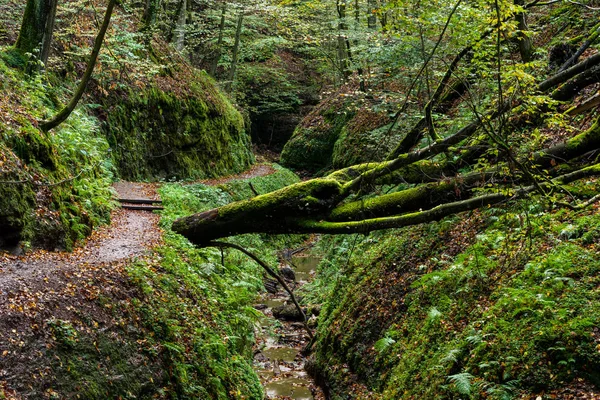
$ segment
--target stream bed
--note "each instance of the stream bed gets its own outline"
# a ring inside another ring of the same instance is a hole
[[[265,293],[257,302],[256,307],[265,314],[256,330],[256,345],[254,353],[254,368],[260,378],[265,390],[266,399],[324,400],[325,396],[322,391],[305,371],[304,366],[306,359],[300,351],[308,344],[309,339],[301,321],[294,321],[278,320],[273,317],[273,310],[291,303],[288,294],[278,285],[277,293]],[[295,274],[295,282],[287,281],[290,287],[296,295],[299,288],[313,277],[320,258],[314,256],[298,255],[292,257],[287,266],[292,268]]]

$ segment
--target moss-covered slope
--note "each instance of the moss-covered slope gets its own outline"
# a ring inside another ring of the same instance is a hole
[[[37,121],[55,109],[48,88],[41,79],[27,76],[18,68],[25,62],[20,56],[2,47],[0,61],[0,89],[5,95],[0,98],[0,213],[0,247],[11,247],[21,242],[24,247],[34,246],[50,248],[71,248],[76,240],[83,238],[96,226],[107,221],[111,205],[110,200],[112,193],[109,187],[112,179],[112,167],[108,157],[108,144],[99,131],[97,121],[80,110],[75,112],[68,121],[50,134],[44,134],[37,127]],[[16,69],[6,64],[17,65]]]
[[[580,215],[570,211],[546,211],[538,205],[519,204],[507,210],[493,209],[401,230],[371,234],[369,238],[328,238],[322,244],[329,252],[328,261],[322,265],[321,278],[315,289],[325,301],[319,324],[319,338],[313,370],[329,385],[333,399],[483,399],[535,398],[547,392],[559,399],[568,394],[591,395],[580,388],[600,385],[600,366],[598,324],[600,324],[598,262],[600,218],[593,208]],[[597,193],[597,182],[592,181],[570,190]]]

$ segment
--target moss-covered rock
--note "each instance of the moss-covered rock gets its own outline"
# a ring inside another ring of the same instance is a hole
[[[377,102],[366,97],[365,93],[346,93],[347,88],[343,88],[324,100],[307,115],[296,129],[292,137],[286,144],[281,154],[281,163],[287,167],[314,172],[328,168],[340,168],[368,161],[380,160],[397,143],[397,139],[389,135],[390,120],[384,107],[379,111],[373,111],[377,106]]]
[[[105,139],[98,136],[97,120],[78,110],[63,124],[51,134],[45,134],[37,128],[35,121],[55,112],[53,101],[49,97],[47,88],[40,79],[33,79],[25,75],[13,50],[0,51],[0,73],[3,78],[0,83],[0,90],[8,94],[0,100],[0,112],[3,116],[0,127],[0,248],[11,248],[20,241],[24,246],[71,249],[75,242],[90,233],[92,228],[108,220],[112,193],[109,187],[112,179],[111,164],[105,159],[108,147]]]
[[[158,77],[144,89],[131,89],[127,96],[110,98],[106,103],[107,118],[104,129],[113,150],[114,159],[121,176],[127,179],[137,179],[176,178],[181,179],[204,178],[239,172],[247,168],[254,160],[250,147],[250,139],[246,131],[243,117],[231,104],[217,88],[214,82],[202,71],[189,75],[193,80],[185,83],[188,87],[186,91],[178,91],[167,78]],[[178,81],[177,86],[184,83]]]

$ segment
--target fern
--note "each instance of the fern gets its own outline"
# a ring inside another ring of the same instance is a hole
[[[374,346],[375,350],[376,350],[380,353],[381,353],[387,350],[390,346],[396,342],[395,340],[389,337],[384,337],[376,342]]]
[[[440,319],[441,319],[442,314],[437,308],[433,307],[428,311],[428,320],[432,322],[434,322]]]
[[[457,374],[448,376],[447,378],[455,387],[458,392],[463,395],[470,395],[471,393],[472,383],[471,383],[474,378],[474,376],[466,372],[462,372]]]
[[[441,359],[440,362],[441,364],[445,364],[449,363],[453,364],[457,362],[461,351],[460,349],[451,349],[446,356]]]

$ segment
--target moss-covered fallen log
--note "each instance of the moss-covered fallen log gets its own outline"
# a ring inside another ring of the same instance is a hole
[[[516,198],[523,197],[540,188],[548,189],[552,186],[558,186],[586,178],[600,175],[600,163],[560,176],[544,183],[513,189],[504,189],[495,193],[490,193],[463,200],[441,204],[431,209],[379,217],[340,222],[326,219],[326,215],[317,213],[311,214],[310,210],[303,210],[299,213],[290,211],[299,206],[288,209],[289,212],[277,219],[267,218],[260,224],[253,223],[260,215],[245,214],[252,218],[229,218],[237,213],[241,213],[243,202],[245,206],[259,198],[236,203],[203,213],[177,220],[173,225],[173,230],[185,236],[194,243],[200,245],[207,245],[213,240],[221,237],[234,235],[239,233],[262,232],[275,234],[298,233],[326,233],[335,234],[366,233],[377,230],[396,228],[438,220],[450,215],[504,202]],[[285,193],[280,190],[263,196],[260,202],[264,204],[272,200],[264,197],[285,198]],[[254,209],[269,213],[267,209],[256,208],[259,203],[254,203]],[[302,186],[303,183],[291,186]]]
[[[364,183],[361,178],[365,176],[373,183],[372,176],[379,177],[395,172],[390,166],[393,162],[363,164],[332,173],[327,177],[301,182],[273,192],[180,219],[174,222],[172,229],[198,244],[233,235],[256,232],[273,233],[332,232],[361,232],[395,226],[402,226],[430,221],[456,212],[466,211],[505,200],[511,196],[492,194],[483,197],[471,198],[471,187],[487,183],[497,171],[483,171],[455,177],[441,182],[430,183],[387,195],[381,195],[365,200],[359,200],[344,204],[344,200]],[[532,154],[526,161],[532,166],[539,168],[563,163],[600,147],[600,118],[589,129],[565,142]],[[418,162],[423,152],[415,152],[400,159],[414,159]],[[507,178],[512,184],[520,181],[515,174]],[[413,211],[433,207],[424,211]],[[460,194],[462,188],[468,189]]]

